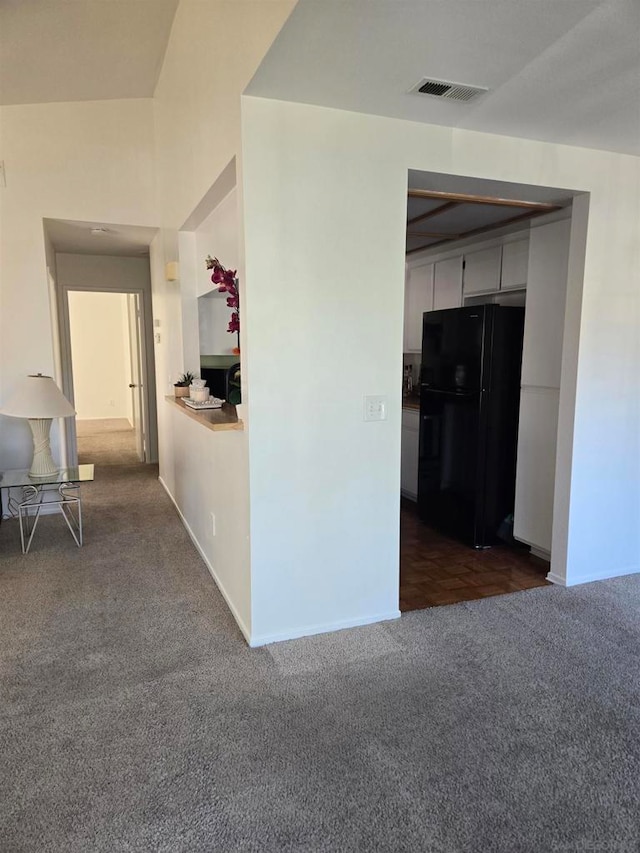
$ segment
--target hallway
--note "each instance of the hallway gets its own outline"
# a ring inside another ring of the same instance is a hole
[[[135,432],[128,420],[124,418],[110,418],[112,419],[77,420],[76,424],[78,448],[78,463],[92,463],[96,465],[134,465],[140,463],[136,451]]]
[[[257,853],[359,851],[520,851],[530,853],[576,842],[635,850],[640,838],[637,817],[640,771],[640,689],[637,660],[640,577],[634,576],[569,590],[548,587],[404,615],[400,620],[249,650],[157,479],[155,466],[99,466],[85,493],[85,547],[77,550],[59,516],[44,517],[29,556],[21,556],[15,521],[0,525],[0,848],[15,853],[112,853],[116,851],[253,851]]]

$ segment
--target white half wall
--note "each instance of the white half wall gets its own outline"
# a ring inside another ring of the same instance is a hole
[[[162,400],[165,418],[165,434],[173,451],[170,455],[161,455],[161,482],[174,502],[188,531],[216,582],[247,641],[251,642],[251,585],[250,576],[247,471],[248,465],[246,433],[239,431],[213,431],[192,419],[170,402]]]
[[[132,424],[131,392],[128,385],[131,380],[127,298],[125,294],[71,291],[68,295],[73,374],[74,402],[78,419],[126,418]]]
[[[247,341],[242,357],[249,384],[252,587],[252,630],[255,636],[286,636],[393,614],[398,607],[401,376],[407,173],[409,169],[574,189],[590,193],[588,220],[578,215],[571,226],[574,255],[586,244],[583,279],[579,265],[570,261],[567,310],[580,333],[567,336],[563,358],[560,411],[564,437],[556,474],[568,492],[566,541],[555,549],[552,571],[568,583],[640,569],[640,387],[635,378],[640,370],[639,211],[639,159],[628,156],[243,96],[243,186],[245,218],[246,290],[243,312]],[[385,395],[389,407],[386,422],[363,422],[363,395]],[[570,407],[575,396],[575,418],[562,421],[563,401]]]

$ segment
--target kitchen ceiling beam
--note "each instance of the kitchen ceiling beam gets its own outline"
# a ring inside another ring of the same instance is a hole
[[[446,240],[453,240],[457,239],[465,235],[459,234],[455,234],[434,232],[414,231],[407,231],[407,236],[412,237],[438,238]]]
[[[408,189],[409,198],[438,199],[448,202],[448,204],[422,215],[423,218],[443,212],[443,207],[458,204],[476,204],[523,208],[543,212],[550,212],[560,209],[561,205],[541,202],[534,202],[522,200],[497,198],[489,196],[482,196],[458,193],[417,189]],[[408,226],[417,221],[418,217],[408,222]]]
[[[414,217],[407,222],[407,228],[419,222],[422,222],[432,217],[440,215],[448,210],[457,206],[458,202],[451,201],[436,207],[436,208]],[[411,190],[409,190],[409,195],[411,196]]]
[[[421,251],[428,248],[435,248],[448,242],[452,239],[462,239],[479,235],[502,227],[531,219],[549,212],[547,209],[541,210],[528,210],[515,216],[504,219],[500,221],[472,229],[456,235],[438,235],[434,234],[430,235],[425,232],[407,232],[407,236],[422,237],[436,239],[436,243],[431,243],[405,251],[407,255]],[[557,205],[553,209],[560,209]]]

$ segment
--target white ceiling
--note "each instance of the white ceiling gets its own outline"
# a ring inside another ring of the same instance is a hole
[[[246,91],[251,94],[449,126],[640,154],[640,0],[300,0]],[[158,79],[178,0],[0,0],[0,105],[152,96]],[[490,92],[467,104],[408,93],[423,76],[489,88]],[[250,8],[253,0],[233,0]]]
[[[0,0],[0,101],[2,105],[124,98],[152,97],[163,60],[178,0]]]
[[[108,224],[96,222],[83,222],[53,219],[44,219],[44,227],[57,253],[128,256],[143,256],[149,254],[149,246],[157,232],[157,228]],[[96,227],[107,229],[107,233],[97,235],[91,234],[91,229]]]
[[[246,91],[250,94],[448,126],[629,153],[640,155],[640,0],[364,0],[300,0]],[[407,93],[423,77],[490,88],[490,92],[467,104]]]

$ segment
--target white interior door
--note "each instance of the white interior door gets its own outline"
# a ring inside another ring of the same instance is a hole
[[[136,451],[140,461],[144,462],[146,458],[146,425],[144,421],[142,351],[141,308],[139,294],[127,294],[129,336],[130,370],[130,387],[132,398],[132,413],[136,442]]]

